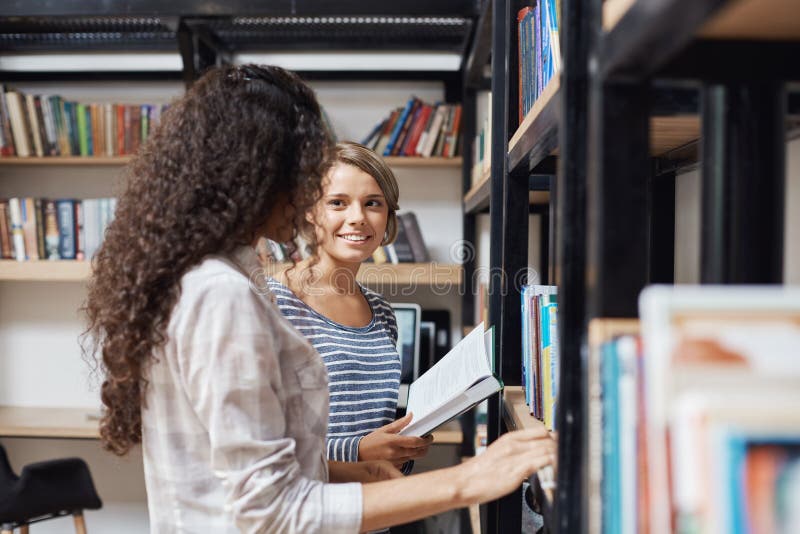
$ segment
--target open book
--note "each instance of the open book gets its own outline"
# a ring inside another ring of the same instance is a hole
[[[503,386],[500,380],[493,375],[492,364],[494,353],[494,331],[492,327],[486,332],[482,322],[438,362],[410,385],[408,397],[407,412],[413,413],[412,422],[400,431],[400,435],[423,436],[467,410],[496,392],[501,390]]]

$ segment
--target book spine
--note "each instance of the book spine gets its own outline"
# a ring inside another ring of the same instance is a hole
[[[11,226],[8,200],[4,199],[0,199],[0,258],[7,259],[11,259],[14,257],[12,241]]]
[[[22,224],[23,224],[21,202],[20,198],[11,198],[9,201],[9,210],[11,226],[11,230],[14,258],[18,261],[25,261],[26,258],[25,243]]]
[[[46,252],[44,230],[44,201],[38,198],[34,200],[34,204],[36,220],[36,238],[38,255],[39,259],[46,259],[47,255]]]
[[[35,155],[38,157],[43,157],[44,153],[36,107],[34,95],[25,95],[27,117],[28,117],[30,127],[29,132],[32,138],[32,146],[34,147]]]
[[[74,223],[75,233],[75,260],[85,260],[85,243],[84,220],[84,214],[82,201],[76,199],[73,203],[73,210],[75,219]]]
[[[72,260],[76,259],[76,236],[74,206],[74,201],[67,199],[56,201],[56,206],[58,219],[59,239],[59,255],[61,259],[68,260]]]
[[[56,206],[55,202],[51,200],[45,200],[44,205],[44,218],[45,222],[44,226],[46,257],[49,260],[57,260],[61,258],[59,250],[60,238]]]
[[[11,123],[11,127],[17,156],[22,157],[31,157],[30,146],[28,142],[28,136],[22,106],[22,98],[20,94],[14,91],[10,91],[5,94]]]
[[[415,102],[416,98],[412,97],[407,103],[400,116],[389,139],[388,145],[387,146],[383,153],[384,157],[390,156],[404,125]]]

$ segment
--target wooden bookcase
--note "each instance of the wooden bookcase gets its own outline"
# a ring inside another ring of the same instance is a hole
[[[587,532],[587,463],[585,442],[591,438],[586,411],[587,391],[585,362],[590,321],[605,317],[605,327],[617,327],[616,318],[637,316],[637,294],[649,283],[674,283],[675,172],[694,166],[702,166],[704,195],[702,210],[702,282],[707,283],[781,283],[783,220],[785,81],[800,79],[800,69],[790,59],[800,44],[800,20],[793,0],[605,0],[563,0],[560,21],[562,72],[553,78],[519,125],[518,118],[517,11],[533,1],[490,0],[482,18],[490,26],[481,42],[489,51],[474,51],[475,58],[491,59],[492,80],[483,80],[476,66],[467,76],[465,107],[477,90],[492,88],[492,169],[474,188],[464,175],[465,236],[475,235],[475,214],[488,212],[491,222],[491,268],[512,275],[527,266],[528,215],[538,208],[531,201],[535,176],[550,175],[546,208],[539,211],[549,220],[540,239],[550,245],[541,270],[543,282],[558,285],[561,364],[558,413],[559,444],[557,489],[544,507],[546,529],[562,532]],[[499,280],[490,290],[490,321],[498,330],[498,368],[507,387],[505,398],[489,406],[489,440],[520,424],[513,416],[519,401],[514,388],[520,384],[520,297],[518,288],[504,288]],[[490,504],[488,511],[489,532],[519,532],[519,495]],[[674,78],[693,81],[694,87],[669,82]],[[797,113],[796,99],[789,99],[789,113]],[[465,265],[465,278],[470,281],[474,265]]]

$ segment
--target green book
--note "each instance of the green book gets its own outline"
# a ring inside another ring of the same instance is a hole
[[[77,120],[78,128],[79,150],[81,156],[89,156],[89,138],[87,124],[87,120],[86,105],[78,103],[77,106]]]

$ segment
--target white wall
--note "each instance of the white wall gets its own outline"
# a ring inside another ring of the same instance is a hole
[[[676,182],[675,264],[675,283],[700,283],[700,220],[702,187],[700,170],[695,170],[678,176]],[[800,139],[795,139],[787,143],[786,162],[786,171],[787,179],[786,186],[784,260],[784,280],[786,284],[800,284]]]
[[[82,357],[77,341],[84,325],[77,311],[84,299],[84,283],[0,282],[0,405],[84,407],[89,411],[99,407],[97,384],[99,380]],[[16,468],[30,462],[66,456],[80,456],[88,462],[104,505],[103,510],[86,514],[89,531],[137,534],[148,530],[146,504],[140,452],[134,452],[129,459],[120,460],[101,450],[97,441],[2,438],[1,442],[7,448],[12,464]],[[396,171],[401,190],[400,203],[402,210],[412,210],[417,214],[425,240],[435,261],[452,263],[450,247],[461,239],[461,168],[404,169]],[[326,82],[313,84],[339,138],[358,141],[393,108],[404,105],[412,93],[430,102],[443,99],[443,91],[440,83],[384,82],[377,83]],[[24,196],[89,198],[115,195],[119,167],[0,167],[0,197]],[[165,103],[184,92],[182,83],[104,83],[14,84],[21,91],[36,93],[57,93],[67,98],[88,102]],[[454,339],[460,338],[460,297],[455,290],[443,297],[423,288],[411,295],[401,295],[391,300],[419,302],[423,307],[450,309]],[[71,519],[59,519],[38,524],[32,529],[41,534],[71,531]]]

